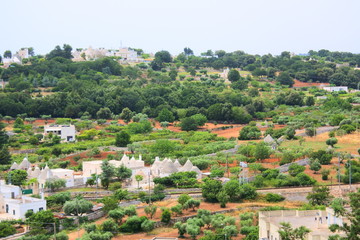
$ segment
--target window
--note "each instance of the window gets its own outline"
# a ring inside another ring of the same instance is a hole
[[[15,210],[13,210],[13,215],[15,215]]]
[[[43,209],[43,207],[42,207],[38,209],[40,210],[38,211],[42,211]]]

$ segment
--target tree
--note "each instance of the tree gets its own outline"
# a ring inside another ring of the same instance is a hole
[[[267,144],[265,143],[258,143],[255,148],[255,153],[254,155],[255,159],[259,160],[263,160],[270,157],[271,151],[271,150]]]
[[[58,222],[55,218],[51,210],[44,210],[35,213],[28,218],[29,226],[31,230],[30,231],[31,235],[48,234],[52,234],[54,229],[51,225],[50,227],[49,224],[55,224],[59,226],[57,222]]]
[[[58,205],[64,205],[65,202],[70,201],[71,197],[71,196],[70,192],[61,192],[54,194],[47,197],[46,198],[48,207],[52,207]]]
[[[110,217],[115,220],[117,224],[120,224],[121,223],[123,218],[125,217],[125,213],[123,209],[121,208],[115,208],[117,209],[110,210],[108,213],[109,217]]]
[[[0,236],[1,238],[6,237],[12,235],[16,233],[16,229],[13,225],[8,222],[0,222]]]
[[[111,110],[107,107],[103,107],[105,108],[100,108],[98,112],[97,111],[96,115],[98,119],[110,119],[112,114]]]
[[[8,134],[7,136],[5,129],[4,131],[5,126],[1,121],[0,124],[0,148],[2,149],[4,145],[8,143],[8,138],[9,140]],[[0,163],[2,163],[1,158],[0,159]]]
[[[12,58],[12,52],[10,50],[6,50],[3,55],[4,58]]]
[[[229,197],[226,192],[226,191],[223,190],[221,191],[217,194],[217,199],[219,203],[220,201],[220,204],[221,208],[225,208],[226,207],[226,203],[228,203],[229,199]]]
[[[8,150],[8,147],[5,145],[3,145],[0,150],[0,163],[1,165],[5,165],[11,163],[11,155]]]
[[[330,194],[330,190],[329,187],[325,186],[314,186],[311,193],[308,194],[307,199],[308,199],[310,204],[314,206],[319,205],[323,205],[328,206],[332,197]]]
[[[143,221],[141,225],[141,229],[146,232],[148,232],[152,231],[155,227],[155,222],[147,219],[148,220]]]
[[[162,122],[172,122],[176,119],[175,118],[172,112],[167,109],[168,108],[163,108],[159,113],[156,119],[157,121]]]
[[[131,143],[131,137],[129,133],[125,131],[122,131],[117,134],[116,133],[115,144],[118,147],[125,147],[129,144]]]
[[[72,47],[70,45],[66,44],[64,44],[62,50],[60,46],[56,46],[54,50],[52,50],[48,55],[47,53],[46,57],[48,60],[59,57],[67,59],[69,59],[73,58],[72,53]]]
[[[331,138],[330,138],[326,140],[326,144],[332,147],[334,147],[334,145],[338,143],[338,142],[337,138],[333,137]]]
[[[321,170],[322,180],[328,180],[328,177],[330,173],[330,170],[328,169],[323,169]]]
[[[201,126],[205,125],[206,121],[207,123],[207,117],[204,115],[199,113],[199,114],[192,115],[191,118],[195,119],[196,122],[198,126]]]
[[[260,138],[261,134],[261,132],[259,128],[255,126],[245,126],[245,127],[241,129],[238,139],[241,140],[255,140]]]
[[[126,108],[123,109],[120,115],[120,118],[124,120],[126,123],[130,122],[130,121],[134,114],[130,109],[126,107]]]
[[[171,218],[171,212],[168,208],[164,208],[166,209],[163,209],[163,211],[161,215],[161,222],[168,223],[170,222]]]
[[[313,106],[315,103],[315,98],[312,96],[308,96],[305,101],[305,105],[308,106]]]
[[[140,189],[139,185],[140,181],[142,181],[144,177],[141,175],[135,175],[135,179],[138,183],[138,189]]]
[[[132,170],[128,168],[123,165],[119,166],[121,167],[115,168],[114,169],[114,176],[121,182],[131,177],[132,175]]]
[[[66,180],[64,179],[55,179],[54,178],[46,180],[45,184],[45,188],[47,188],[51,190],[53,192],[61,188],[67,187],[66,186]]]
[[[196,131],[198,126],[198,124],[196,120],[197,119],[195,119],[191,117],[187,117],[183,119],[182,120],[180,126],[181,126],[181,130],[184,131]]]
[[[235,123],[245,124],[249,123],[252,119],[252,116],[242,107],[233,107],[232,109],[233,119]]]
[[[84,199],[80,199],[76,198],[73,200],[65,202],[64,207],[63,205],[63,210],[67,216],[68,215],[80,216],[86,213],[90,212],[93,207],[93,205],[91,202]]]
[[[185,223],[183,223],[179,221],[178,223],[177,221],[174,225],[174,227],[178,229],[179,238],[184,238],[184,234],[186,233],[186,228],[187,224]]]
[[[12,184],[12,185],[21,186],[25,185],[28,174],[27,173],[25,170],[13,170],[9,172],[5,175],[5,181]]]
[[[327,152],[324,150],[318,150],[318,151],[311,153],[310,156],[311,159],[318,159],[322,165],[326,165],[330,164],[332,158],[332,154]]]
[[[144,210],[146,214],[150,217],[151,220],[155,214],[157,210],[157,207],[154,205],[148,205],[150,206],[146,206]]]
[[[111,219],[108,219],[104,221],[100,226],[101,230],[105,232],[109,232],[114,233],[118,231],[118,224],[116,223]]]
[[[222,190],[222,185],[220,181],[212,179],[207,179],[204,183],[202,187],[202,195],[205,200],[211,202],[217,202],[217,197],[218,193]]]
[[[295,176],[299,174],[300,173],[304,172],[306,168],[303,166],[299,165],[295,163],[294,163],[290,165],[288,169],[288,171],[291,176]]]
[[[352,240],[358,240],[360,233],[360,213],[359,215],[360,207],[360,191],[358,188],[358,192],[350,193],[349,196],[350,202],[349,200],[350,209],[346,209],[345,206],[346,203],[341,199],[336,199],[332,202],[331,206],[334,210],[336,216],[342,216],[347,218],[350,223],[346,222],[343,222],[343,225],[334,224],[330,226],[330,230],[334,232],[337,231],[343,231],[346,236],[344,237],[336,236],[336,239],[343,240],[351,239]]]
[[[196,200],[191,198],[191,199],[188,200],[183,206],[184,209],[187,209],[192,208],[193,211],[195,211],[195,208],[200,206],[200,200]]]
[[[183,209],[181,204],[178,204],[172,207],[171,208],[171,212],[175,214],[176,216],[180,216],[182,213],[182,211]]]
[[[59,156],[61,155],[62,151],[60,147],[54,147],[51,152],[51,154],[52,154],[58,157]]]
[[[226,194],[230,199],[232,201],[236,201],[240,199],[240,184],[238,180],[231,180],[227,182],[226,182],[223,187],[223,192],[224,190]],[[218,197],[217,199],[219,199]]]
[[[239,70],[238,72],[236,69],[231,69],[228,74],[228,76],[227,76],[229,81],[231,82],[235,82],[240,80],[241,77],[240,76]]]
[[[314,159],[316,160],[312,160],[310,164],[310,170],[313,170],[314,172],[315,173],[321,169],[321,165],[318,159]]]
[[[100,176],[102,186],[106,189],[108,188],[110,181],[114,175],[115,171],[115,167],[114,166],[110,164],[108,160],[104,160],[101,165],[102,172]]]
[[[191,48],[185,47],[184,49],[184,53],[187,57],[188,56],[195,54],[193,52],[193,50],[189,49]]]
[[[315,127],[309,127],[305,129],[305,134],[310,137],[312,137],[316,135],[317,131]]]
[[[304,240],[306,235],[311,232],[309,229],[303,226],[301,226],[298,228],[293,229],[290,223],[282,222],[279,224],[281,225],[280,230],[278,230],[280,236],[282,240]]]
[[[292,87],[294,83],[294,82],[290,75],[288,74],[290,73],[285,72],[281,72],[277,78],[277,80],[280,84],[285,85],[289,85],[287,86]]]
[[[162,69],[163,68],[165,63],[169,63],[172,62],[172,58],[169,52],[167,51],[160,51],[155,53],[155,57],[151,64],[152,69],[157,71]]]
[[[183,205],[190,199],[192,198],[187,194],[181,194],[178,199],[178,203],[182,205]]]
[[[100,202],[104,204],[103,208],[102,209],[103,211],[107,213],[112,210],[117,209],[119,207],[118,204],[118,200],[113,196],[108,196],[106,197],[102,198]],[[126,215],[126,212],[125,213]]]

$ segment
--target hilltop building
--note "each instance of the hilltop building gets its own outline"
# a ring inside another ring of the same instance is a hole
[[[137,52],[131,49],[126,47],[113,50],[109,49],[101,48],[94,48],[90,47],[86,49],[77,49],[76,51],[72,52],[73,57],[72,61],[84,61],[95,60],[100,58],[109,57],[119,57],[121,62],[141,62],[144,60],[138,56]]]
[[[5,67],[7,67],[12,64],[22,64],[22,60],[28,58],[29,58],[29,52],[27,48],[22,48],[24,49],[21,49],[14,54],[13,54],[11,58],[3,58],[2,61]]]
[[[347,86],[337,86],[335,87],[322,87],[323,90],[330,92],[337,92],[342,91],[349,92],[349,91]]]
[[[75,136],[76,132],[75,127],[74,125],[46,125],[44,128],[44,134],[45,136],[50,134],[51,133],[60,137],[62,141],[66,142],[70,142],[75,141]]]

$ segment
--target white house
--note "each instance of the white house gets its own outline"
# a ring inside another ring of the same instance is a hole
[[[61,140],[67,142],[75,141],[75,136],[76,132],[75,127],[74,125],[46,125],[44,128],[44,135],[47,135],[51,133],[56,135],[60,136]]]
[[[346,86],[337,86],[335,87],[323,87],[322,89],[329,92],[335,92],[344,91],[348,92],[348,87]]]
[[[25,215],[28,210],[32,211],[35,213],[39,211],[46,210],[46,201],[43,197],[40,199],[22,195],[20,187],[12,185],[5,185],[4,181],[0,181],[0,220],[11,219],[25,219]]]

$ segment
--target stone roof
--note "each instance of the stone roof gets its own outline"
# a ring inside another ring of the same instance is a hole
[[[34,170],[33,172],[32,170],[31,177],[32,178],[38,178],[41,172],[40,168],[37,166],[36,166]]]
[[[41,171],[38,178],[40,180],[44,180],[48,179],[48,176],[52,176],[52,173],[49,167],[46,165],[47,166],[43,169]]]
[[[170,174],[178,171],[178,170],[174,164],[171,160],[168,160],[164,162],[161,167],[161,173],[167,174],[171,173]]]
[[[191,171],[193,171],[197,173],[198,175],[203,173],[201,171],[197,166],[193,166],[191,169]]]
[[[25,157],[21,163],[20,164],[18,168],[19,169],[28,170],[26,169],[30,168],[31,164],[26,157]]]
[[[182,172],[191,171],[191,170],[193,166],[193,165],[189,159],[188,159],[181,169],[179,170]]]
[[[15,162],[11,165],[10,170],[13,170],[18,169],[19,165]]]
[[[179,169],[182,167],[178,160],[176,159],[174,162],[175,167],[177,167]]]
[[[262,140],[266,143],[267,143],[271,144],[275,142],[275,141],[269,134]]]

